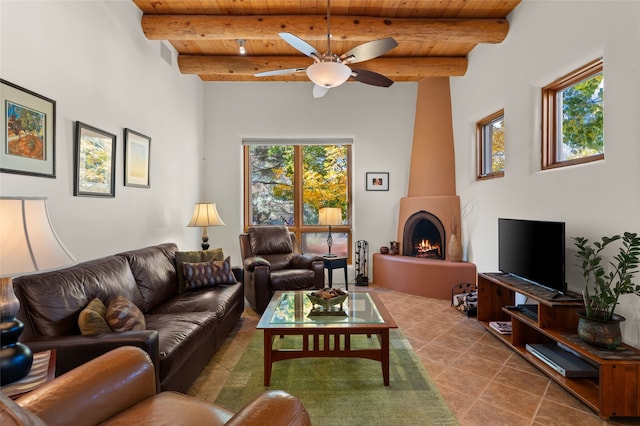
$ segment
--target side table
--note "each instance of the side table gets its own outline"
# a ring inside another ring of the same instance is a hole
[[[348,285],[347,262],[347,257],[327,257],[323,257],[324,263],[324,268],[328,270],[329,275],[328,276],[328,283],[330,288],[332,288],[332,284],[333,270],[336,269],[343,268],[344,270],[346,290],[348,291]]]
[[[16,399],[44,384],[53,380],[55,376],[56,354],[56,349],[46,351],[33,353],[33,362],[32,367],[27,376],[17,381],[1,387],[0,391],[12,399]]]

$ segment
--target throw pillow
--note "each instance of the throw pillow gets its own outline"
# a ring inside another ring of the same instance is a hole
[[[183,262],[183,269],[186,289],[191,290],[214,286],[218,284],[232,284],[237,282],[231,268],[229,256],[223,261],[216,261],[195,263]]]
[[[106,319],[112,330],[118,332],[137,330],[145,330],[146,326],[146,322],[142,311],[132,302],[127,299],[123,296],[118,296],[110,302],[106,310]]]
[[[79,313],[78,324],[82,335],[93,335],[112,332],[111,328],[107,322],[105,317],[107,308],[99,298],[95,298]]]
[[[216,261],[220,261],[224,260],[224,255],[221,248],[207,250],[175,252],[175,255],[177,276],[178,278],[178,290],[180,293],[186,290],[182,265],[184,262],[195,263]]]

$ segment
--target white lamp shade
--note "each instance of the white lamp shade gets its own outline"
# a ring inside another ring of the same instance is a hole
[[[196,203],[194,209],[193,215],[187,226],[190,227],[201,227],[214,226],[225,225],[218,213],[215,203]]]
[[[319,209],[319,216],[318,225],[338,225],[342,224],[342,208],[337,208],[325,207]]]
[[[351,69],[347,66],[338,62],[318,62],[307,67],[306,72],[311,81],[318,85],[323,87],[332,88],[340,85],[347,81],[351,74]]]
[[[54,269],[74,263],[76,260],[61,243],[51,224],[48,214],[46,203],[47,198],[32,198],[0,197],[0,277],[9,277],[31,272]]]

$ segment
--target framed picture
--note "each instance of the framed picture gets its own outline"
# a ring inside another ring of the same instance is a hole
[[[389,191],[389,172],[366,172],[366,191]]]
[[[151,138],[127,128],[124,128],[124,185],[132,187],[150,188],[150,148]]]
[[[2,116],[0,125],[2,129],[0,157],[0,172],[52,178],[55,178],[55,119],[56,105],[55,101],[4,80],[0,79],[0,96],[2,104]]]
[[[81,196],[110,197],[115,197],[115,169],[116,147],[116,135],[104,131],[80,122],[76,120],[74,158],[75,162],[74,179],[74,196]]]

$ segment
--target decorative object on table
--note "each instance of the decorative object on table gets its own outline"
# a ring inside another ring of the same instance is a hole
[[[335,257],[335,254],[331,253],[331,249],[333,244],[333,239],[331,231],[331,226],[336,225],[342,224],[342,209],[338,207],[324,207],[319,209],[318,220],[318,225],[324,225],[329,227],[327,241],[328,253],[324,254],[325,257]]]
[[[2,149],[0,149],[0,172],[52,178],[56,178],[55,169],[55,144],[56,102],[48,98],[4,80],[0,79],[0,100],[3,107],[1,137]]]
[[[115,170],[116,148],[116,135],[104,131],[76,120],[75,134],[74,169],[74,196],[115,197]]]
[[[578,323],[578,335],[586,342],[597,346],[614,349],[622,343],[622,339],[619,322],[626,320],[622,316],[614,313],[620,295],[627,294],[635,294],[640,296],[640,286],[632,282],[640,264],[640,237],[635,233],[624,232],[623,236],[602,237],[601,241],[595,241],[592,245],[586,237],[573,237],[574,243],[578,250],[576,256],[580,261],[580,266],[584,282],[583,297],[586,311],[580,317]],[[608,246],[617,241],[621,241],[617,253],[609,263],[610,268],[606,270],[602,263],[602,253]]]
[[[380,249],[380,253],[383,254],[389,254],[389,247],[385,246],[381,246]]]
[[[381,74],[369,70],[357,69],[351,69],[347,64],[361,62],[373,59],[384,54],[397,46],[397,42],[391,37],[369,41],[354,47],[340,56],[331,51],[330,1],[327,0],[327,52],[323,55],[312,46],[292,33],[284,32],[279,33],[280,37],[292,47],[313,59],[314,63],[305,68],[299,68],[279,69],[253,74],[257,77],[266,77],[278,75],[294,74],[305,71],[309,79],[314,83],[313,92],[314,98],[323,97],[329,89],[344,84],[350,77],[365,84],[381,87],[388,87],[393,84],[392,80]]]
[[[216,203],[196,203],[195,205],[193,214],[191,219],[187,226],[190,227],[202,227],[202,243],[201,245],[203,250],[207,250],[209,247],[209,239],[207,231],[208,226],[221,226],[225,225],[217,211]]]
[[[368,242],[364,240],[360,240],[356,242],[356,286],[368,286]]]
[[[6,385],[2,386],[1,391],[5,395],[9,396],[13,399],[33,390],[54,379],[55,373],[55,349],[33,353],[33,360],[31,368],[27,375],[19,380]]]
[[[399,246],[399,242],[397,241],[391,241],[390,244],[389,254],[392,255],[397,255],[400,253]]]
[[[12,277],[27,273],[57,268],[73,263],[75,259],[62,244],[52,227],[47,210],[46,198],[34,198],[0,197],[0,337],[1,342],[0,357],[1,368],[0,375],[0,383],[3,385],[14,382],[26,376],[30,370],[33,358],[31,350],[25,345],[17,341],[24,327],[23,323],[15,318],[20,306],[20,302],[15,295],[13,289]]]
[[[127,128],[124,128],[124,185],[129,187],[150,188],[150,148],[151,138]]]
[[[348,293],[338,288],[324,288],[307,294],[307,296],[311,302],[315,305],[320,305],[326,310],[333,306],[337,305],[341,305],[347,297]]]
[[[366,172],[366,191],[389,191],[389,172]]]

